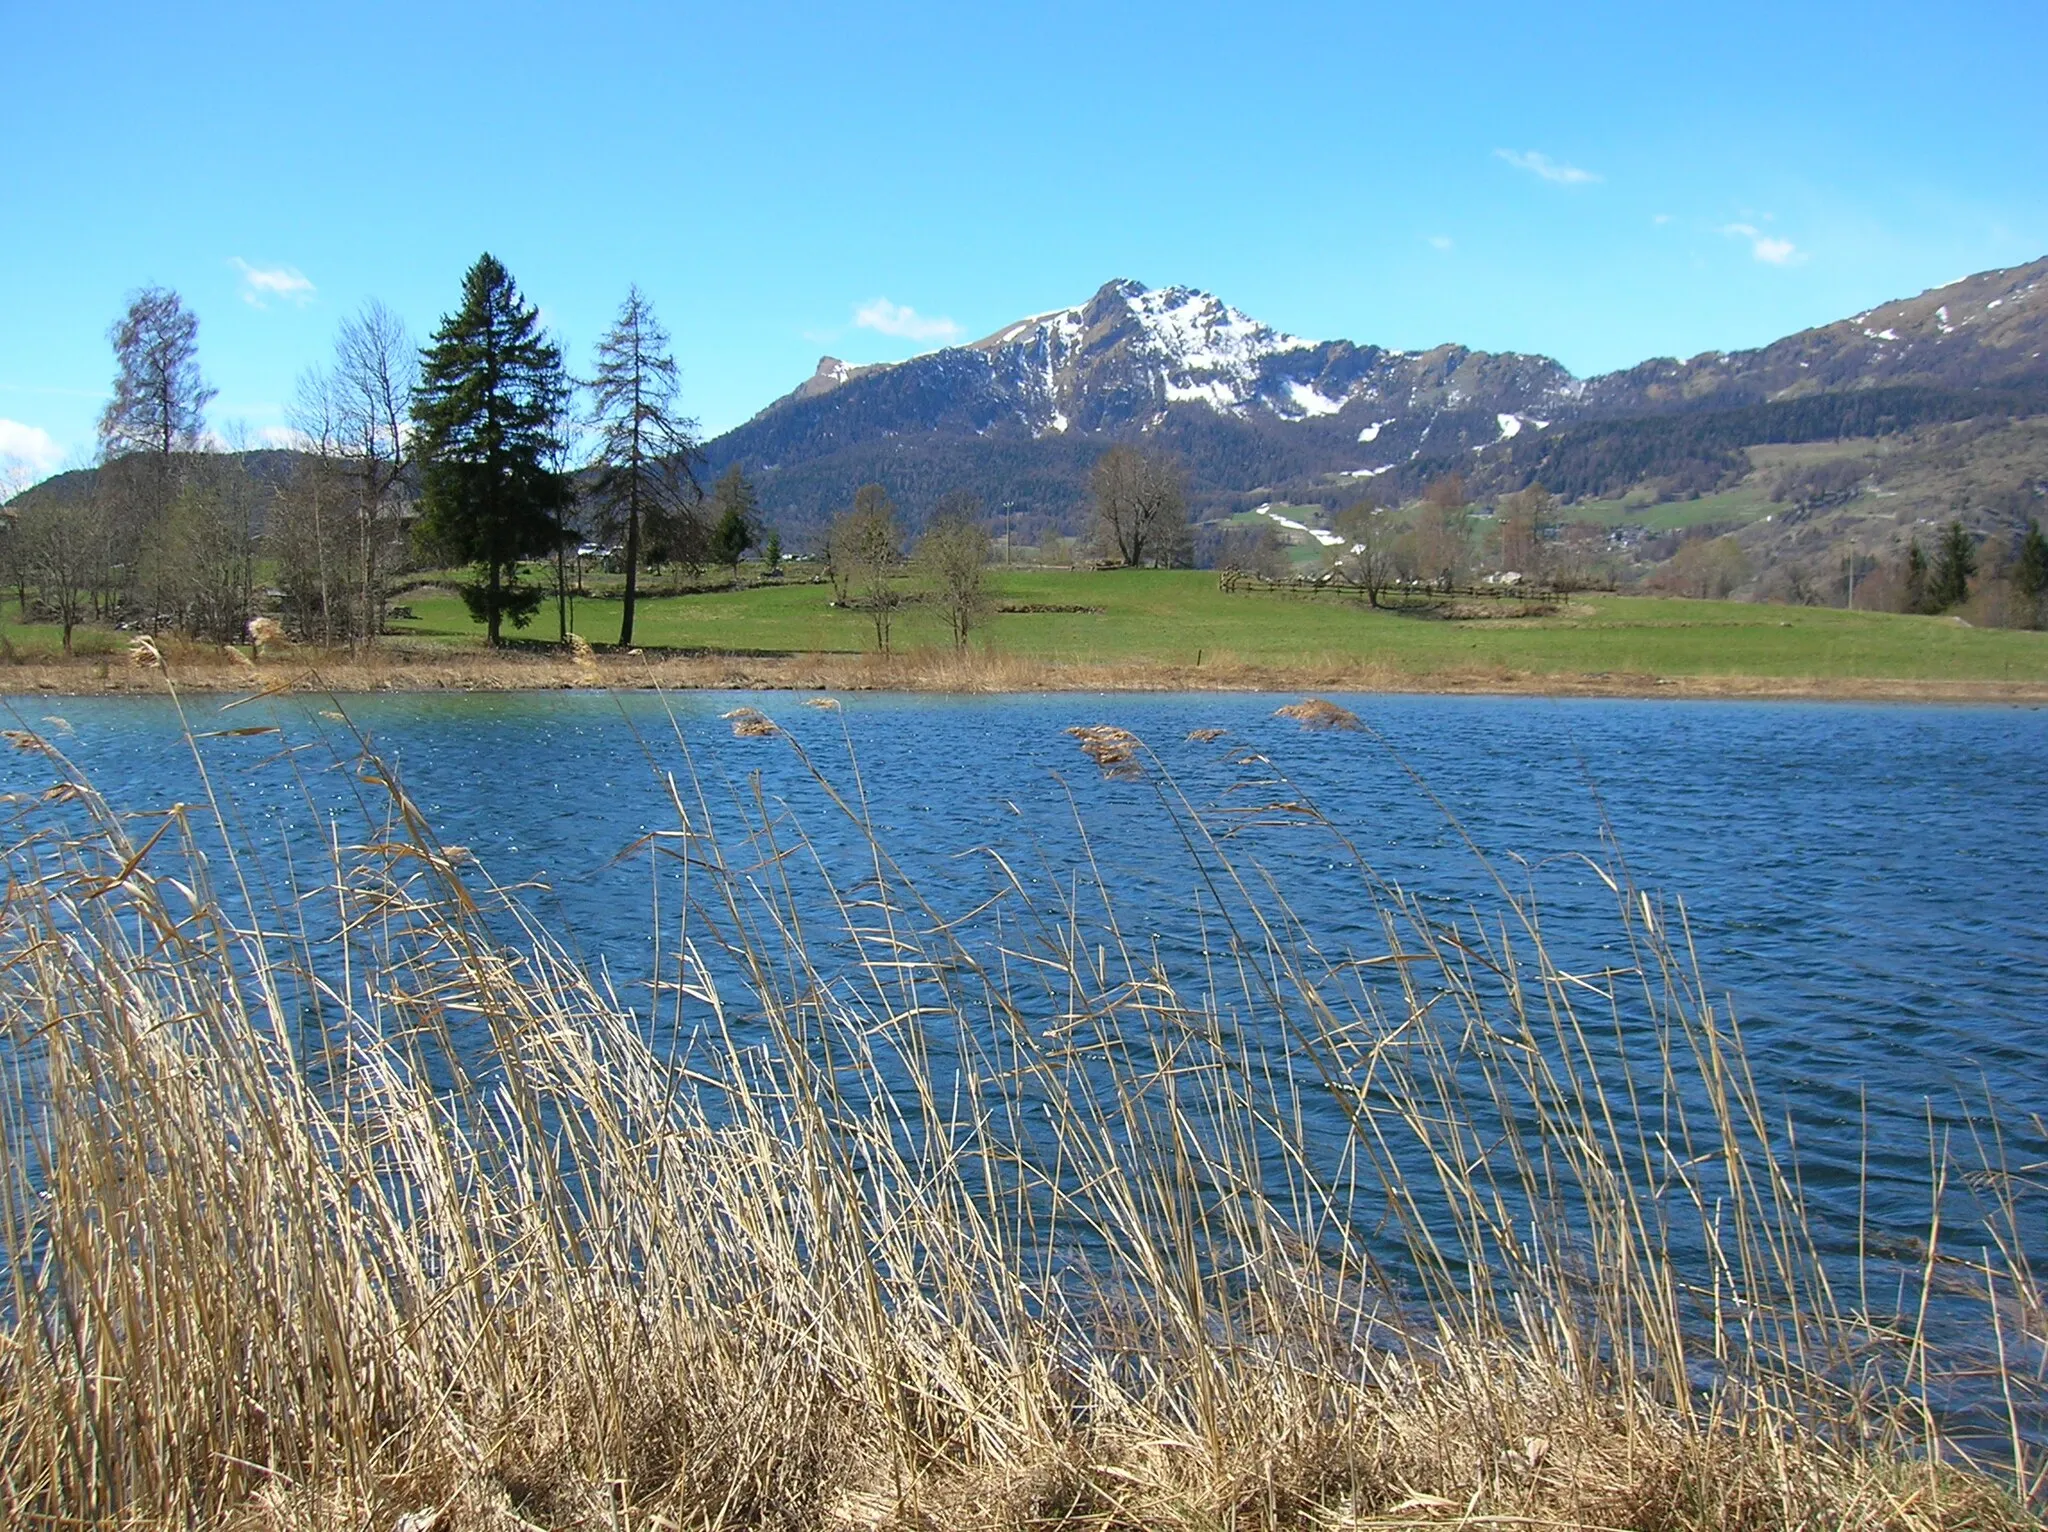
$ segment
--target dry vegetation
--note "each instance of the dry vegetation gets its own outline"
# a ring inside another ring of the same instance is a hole
[[[1341,654],[1306,654],[1284,665],[1218,651],[1195,663],[1168,663],[1123,657],[1098,663],[998,652],[921,649],[894,654],[676,655],[599,653],[578,638],[566,653],[539,649],[499,653],[437,644],[392,644],[366,655],[294,646],[253,661],[240,649],[166,639],[156,641],[183,689],[243,693],[256,676],[267,690],[339,693],[585,689],[898,691],[981,694],[1057,691],[1330,691],[1953,702],[2048,702],[2048,683],[1883,677],[1652,674],[1627,670],[1581,673],[1486,663],[1426,668]],[[81,695],[155,693],[162,681],[116,655],[70,661],[25,659],[0,672],[6,692]]]
[[[374,759],[358,764],[372,804],[317,870],[251,859],[219,803],[133,824],[40,739],[17,736],[50,785],[16,802],[2,943],[0,1514],[10,1526],[390,1529],[1603,1527],[1608,1529],[2024,1527],[2039,1460],[1969,1472],[1923,1402],[1944,1384],[1910,1310],[1895,1328],[1847,1311],[1809,1243],[1796,1176],[1744,1067],[1738,1034],[1686,961],[1682,922],[1621,878],[1607,971],[1569,973],[1544,946],[1534,908],[1512,896],[1456,924],[1387,883],[1255,756],[1222,817],[1185,804],[1137,739],[1074,731],[1174,821],[1208,893],[1209,969],[1174,972],[1121,925],[1116,889],[987,871],[987,903],[936,910],[821,771],[817,812],[845,816],[861,855],[832,866],[784,808],[720,809],[681,790],[674,827],[645,845],[688,895],[653,1004],[689,1041],[675,1051],[426,824]],[[1252,859],[1258,826],[1330,837],[1380,930],[1368,951],[1321,952]],[[2001,1359],[2016,1446],[2046,1325],[2009,1202],[1993,1197],[1986,1228],[1942,1233],[1926,1250],[1922,1319],[1943,1250],[1987,1248]],[[1317,1110],[1349,1123],[1339,1145],[1315,1139]]]

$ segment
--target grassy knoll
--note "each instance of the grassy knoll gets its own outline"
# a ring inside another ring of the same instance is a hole
[[[1350,601],[1221,593],[1214,576],[1200,571],[1033,572],[998,574],[993,582],[999,603],[1012,606],[1082,606],[1094,611],[1001,612],[990,619],[976,643],[1001,656],[1055,663],[1182,666],[1229,661],[1268,667],[1353,665],[1418,678],[1451,671],[1502,670],[1528,676],[1751,677],[1785,680],[1892,680],[2048,684],[2048,634],[1966,628],[1953,620],[1684,599],[1597,596],[1576,598],[1557,616],[1537,619],[1448,621],[1376,611]],[[857,654],[874,648],[873,628],[861,614],[832,608],[829,586],[799,583],[643,601],[636,634],[645,645],[743,653]],[[455,596],[419,593],[406,599],[418,620],[394,625],[419,637],[472,641],[478,631]],[[913,604],[898,618],[894,644],[909,651],[944,643],[943,623],[937,611]],[[602,599],[578,602],[576,627],[600,642],[616,632],[618,604]],[[551,611],[528,632],[552,636]]]

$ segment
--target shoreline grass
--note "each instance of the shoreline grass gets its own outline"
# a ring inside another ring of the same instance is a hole
[[[9,921],[0,928],[0,1252],[0,1512],[20,1526],[291,1528],[1363,1529],[1369,1527],[2022,1528],[2041,1486],[2033,1357],[2048,1331],[2010,1197],[1990,1196],[1982,1227],[1932,1231],[1915,1308],[1889,1319],[1853,1307],[1816,1256],[1792,1160],[1742,1057],[1739,1032],[1691,965],[1681,915],[1608,868],[1616,921],[1604,971],[1570,969],[1522,894],[1453,920],[1386,880],[1261,757],[1239,757],[1242,792],[1222,811],[1192,805],[1135,736],[1116,764],[1185,844],[1212,942],[1198,970],[1165,966],[1101,875],[1075,866],[1048,883],[994,862],[971,887],[924,889],[904,877],[867,820],[854,768],[829,773],[761,716],[758,748],[797,750],[814,793],[801,805],[715,797],[679,770],[673,824],[641,847],[683,892],[659,917],[652,1012],[673,1015],[673,1047],[427,822],[374,757],[352,763],[369,799],[319,868],[283,866],[243,847],[218,797],[135,826],[36,735],[13,738],[51,780],[12,804]],[[2014,1452],[2001,1477],[1966,1466],[1928,1316],[1974,1300],[1937,1261],[1982,1239],[1988,1303]],[[1258,828],[1328,837],[1379,933],[1362,951],[1323,952],[1255,858]],[[803,830],[806,815],[833,815],[861,849],[835,861]],[[1348,1125],[1335,1158],[1305,1126],[1321,1111]]]
[[[2048,680],[1862,676],[1782,676],[1723,673],[1664,675],[1641,671],[1539,672],[1502,663],[1419,671],[1342,654],[1303,655],[1283,664],[1217,651],[1185,664],[1016,655],[986,650],[906,649],[894,654],[573,653],[548,645],[521,645],[498,653],[397,640],[367,655],[297,646],[250,661],[244,651],[164,641],[184,690],[196,693],[284,692],[359,694],[381,692],[608,690],[888,691],[942,694],[1061,692],[1341,691],[1456,695],[2048,704]],[[78,696],[157,694],[162,684],[153,671],[129,665],[125,654],[62,660],[21,660],[0,670],[0,693]]]

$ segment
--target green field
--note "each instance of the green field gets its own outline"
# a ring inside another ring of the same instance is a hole
[[[1764,489],[1748,481],[1730,490],[1693,499],[1637,503],[1630,500],[1584,500],[1559,511],[1562,520],[1591,522],[1602,525],[1634,525],[1652,532],[1682,531],[1697,526],[1718,524],[1747,525],[1783,508],[1770,501]]]
[[[993,582],[999,602],[1014,605],[1080,605],[1096,611],[1005,613],[991,617],[974,642],[997,652],[1050,661],[1129,661],[1176,665],[1228,659],[1263,665],[1361,661],[1419,674],[1479,667],[1542,674],[1852,678],[2048,682],[2048,633],[1971,629],[1953,620],[1745,603],[1611,596],[1577,597],[1559,617],[1453,621],[1375,611],[1349,600],[1221,593],[1214,574],[1197,571],[1031,572],[1000,573]],[[641,600],[635,638],[644,645],[730,652],[856,653],[874,648],[873,628],[862,614],[831,607],[829,586],[805,582]],[[401,598],[418,616],[393,627],[422,637],[471,642],[479,634],[456,595],[419,591]],[[944,624],[936,608],[918,603],[900,612],[893,638],[898,651],[943,644]],[[600,645],[617,636],[618,601],[586,598],[577,603],[574,627]],[[525,634],[552,640],[557,627],[551,605]]]

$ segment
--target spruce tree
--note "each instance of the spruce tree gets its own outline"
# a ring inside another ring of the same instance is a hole
[[[728,565],[736,582],[738,566],[747,551],[757,543],[758,501],[755,490],[745,478],[739,464],[735,463],[717,480],[713,490],[713,527],[709,552],[716,562]]]
[[[476,564],[479,576],[462,593],[473,617],[485,624],[488,644],[498,646],[504,618],[523,628],[542,602],[541,589],[518,584],[518,562],[552,552],[566,534],[562,517],[573,498],[569,478],[559,470],[568,385],[560,351],[539,328],[537,309],[525,301],[504,266],[486,252],[465,275],[461,307],[443,319],[421,360],[421,379],[412,404],[421,474],[422,540],[454,561]]]
[[[1940,612],[1963,603],[1969,596],[1969,580],[1976,568],[1974,545],[1960,521],[1952,520],[1943,535],[1927,591],[1928,606],[1931,611]]]
[[[1928,598],[1928,562],[1916,539],[1909,544],[1904,580],[1905,608],[1908,613],[1923,614],[1929,611]]]
[[[2020,616],[2025,626],[2034,627],[2040,625],[2042,598],[2048,591],[2048,537],[2043,534],[2038,521],[2030,521],[2015,563],[2012,579],[2014,592],[2021,609]]]

